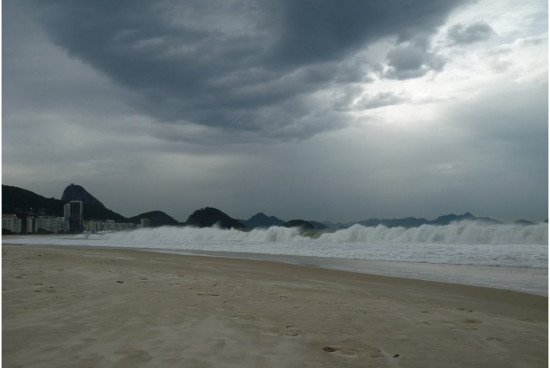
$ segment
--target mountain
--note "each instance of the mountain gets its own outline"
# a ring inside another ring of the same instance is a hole
[[[110,219],[120,223],[128,222],[139,223],[142,218],[149,218],[151,226],[180,226],[185,225],[203,227],[209,227],[217,224],[222,228],[233,228],[245,230],[249,228],[274,226],[301,227],[305,229],[324,229],[327,224],[332,228],[339,228],[348,227],[356,223],[374,227],[380,225],[388,227],[402,227],[409,228],[428,224],[435,225],[447,225],[453,222],[468,220],[473,221],[480,221],[492,224],[502,223],[489,217],[477,217],[469,212],[459,215],[451,214],[440,216],[433,220],[411,217],[392,219],[372,219],[344,224],[322,223],[314,221],[294,220],[286,222],[273,216],[268,216],[260,212],[246,220],[240,221],[232,218],[218,209],[208,207],[195,211],[188,219],[186,223],[179,222],[162,211],[152,211],[135,216],[129,219],[107,208],[96,198],[79,185],[71,184],[64,189],[61,201],[54,198],[46,198],[28,190],[12,186],[2,185],[2,213],[7,214],[16,214],[23,219],[29,216],[63,216],[64,205],[71,200],[80,200],[84,202],[84,219],[106,220]],[[515,223],[524,224],[532,224],[532,221],[520,220]]]
[[[61,217],[63,216],[63,209],[68,200],[64,199],[60,200],[52,198],[49,199],[27,190],[12,186],[2,185],[2,213],[13,213],[18,214],[22,218],[28,215],[37,216],[43,215]],[[81,187],[71,184],[75,187],[80,187],[83,191],[77,188],[75,192],[83,194],[88,193],[89,197],[87,197],[88,202],[85,202],[83,213],[85,219],[92,219],[103,220],[110,219],[120,223],[128,222],[127,218],[107,208]],[[70,198],[71,193],[75,193],[71,189],[65,198]]]
[[[84,204],[84,218],[89,219],[103,220],[110,219],[120,223],[128,222],[127,218],[107,208],[96,198],[83,187],[72,183],[64,189],[61,200],[62,202],[67,203],[74,200],[82,201]]]
[[[233,228],[241,230],[247,229],[247,226],[246,226],[237,220],[230,217],[226,214],[215,208],[207,207],[195,211],[190,215],[185,224],[188,226],[205,227],[210,227],[214,225],[218,226],[225,229]]]
[[[469,212],[467,212],[462,215],[451,214],[440,216],[433,220],[432,221],[422,218],[409,217],[396,219],[375,219],[377,218],[356,222],[362,225],[369,227],[374,227],[381,225],[388,227],[402,227],[406,228],[417,227],[424,225],[447,225],[453,222],[466,221],[464,220],[473,221],[477,221],[495,224],[499,224],[502,222],[486,217],[477,217]]]
[[[307,222],[312,225],[314,229],[327,229],[327,226],[324,224],[320,222],[316,221],[308,220]]]
[[[283,226],[284,222],[285,221],[281,220],[274,216],[268,216],[263,213],[259,212],[247,220],[242,220],[241,222],[250,228],[268,228],[272,226]]]
[[[129,218],[129,221],[136,224],[140,223],[142,218],[146,218],[149,219],[151,227],[168,226],[179,226],[184,225],[170,216],[165,213],[161,211],[152,211],[144,213]]]
[[[487,217],[475,217],[474,221],[484,222],[487,224],[503,224],[503,222]]]
[[[304,229],[314,229],[314,226],[309,222],[304,220],[296,219],[297,220],[292,220],[285,222],[283,226],[288,227],[298,227]]]
[[[447,225],[451,223],[452,222],[468,220],[474,220],[477,218],[469,212],[464,213],[466,214],[460,215],[450,214],[448,215],[440,216],[434,220],[429,222],[432,224],[437,225]]]
[[[106,208],[101,202],[88,192],[80,185],[71,184],[65,188],[62,195],[61,200],[66,203],[75,200],[82,201],[86,207],[86,205],[93,205],[99,208]]]
[[[110,219],[120,223],[125,223],[130,221],[127,218],[105,207],[101,202],[79,185],[72,184],[67,186],[63,192],[61,201],[66,203],[73,200],[78,200],[84,202],[84,209],[83,214],[85,219],[105,220]]]
[[[348,228],[355,224],[357,224],[357,222],[348,222],[344,223],[340,222],[334,222],[327,220],[323,220],[322,223],[326,228],[331,229],[335,229],[335,230],[339,229],[343,229]]]
[[[299,227],[306,229],[325,229],[328,227],[326,225],[320,222],[315,221],[297,220],[293,220],[286,222],[274,216],[268,216],[261,212],[259,212],[247,220],[239,220],[244,224],[250,228],[268,228],[272,226]]]
[[[522,219],[515,221],[514,224],[522,225],[526,226],[527,225],[534,225],[535,223],[531,221]]]
[[[21,214],[23,213],[37,216],[40,215],[56,216],[58,217],[63,216],[63,207],[65,202],[52,198],[46,198],[31,191],[13,186],[2,185],[2,214]]]
[[[467,212],[462,215],[448,214],[450,215],[441,216],[430,222],[430,224],[439,225],[447,225],[452,222],[465,221],[465,220],[472,221],[476,221],[495,224],[501,224],[501,222],[497,220],[487,217],[477,217],[470,213],[471,212]]]

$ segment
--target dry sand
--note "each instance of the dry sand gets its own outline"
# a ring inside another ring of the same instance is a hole
[[[548,363],[547,297],[500,290],[352,273],[266,262],[150,253],[128,250],[87,248],[20,246],[3,245],[3,271],[3,367],[397,367],[546,367]]]

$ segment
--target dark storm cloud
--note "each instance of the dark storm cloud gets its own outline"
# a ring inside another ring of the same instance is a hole
[[[462,24],[457,24],[448,29],[448,37],[451,44],[468,44],[489,39],[494,32],[492,28],[487,23],[483,22],[478,22],[465,26]]]
[[[443,22],[449,12],[462,1],[427,0],[415,2],[414,6],[404,0],[373,1],[353,0],[298,1],[290,0],[280,2],[260,1],[162,1],[96,0],[92,1],[56,0],[34,2],[40,23],[54,43],[137,95],[138,107],[162,124],[192,124],[223,132],[250,137],[273,139],[301,139],[345,124],[345,117],[334,111],[323,110],[313,115],[311,93],[342,84],[368,82],[368,63],[355,56],[370,43],[391,35],[401,42],[427,37]],[[439,61],[416,42],[409,46],[398,47],[388,57],[392,69],[389,77],[400,79],[423,75],[426,69],[436,69]],[[172,139],[186,140],[185,133]]]
[[[397,36],[401,42],[421,35],[429,34],[443,22],[448,12],[462,1],[443,1],[432,0],[415,2],[413,7],[408,0],[364,1],[364,0],[332,1],[302,0],[300,1],[288,0],[283,10],[284,16],[284,24],[281,37],[276,49],[284,63],[306,63],[337,59],[363,46],[367,42],[373,41],[386,36]]]

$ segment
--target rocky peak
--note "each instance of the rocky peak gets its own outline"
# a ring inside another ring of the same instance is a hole
[[[75,200],[82,201],[86,205],[94,205],[102,208],[106,207],[97,199],[83,188],[82,186],[73,184],[68,186],[64,189],[63,194],[61,200],[67,202]]]

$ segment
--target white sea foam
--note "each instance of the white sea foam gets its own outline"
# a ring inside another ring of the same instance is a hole
[[[274,227],[246,232],[233,229],[227,230],[216,228],[170,227],[147,228],[126,232],[95,234],[83,234],[65,237],[39,237],[36,243],[125,247],[184,251],[189,250],[308,256],[371,260],[445,264],[546,268],[548,264],[547,259],[548,227],[546,223],[533,225],[515,225],[487,224],[476,222],[459,222],[444,226],[425,225],[415,228],[388,228],[384,226],[370,227],[359,225],[329,233],[322,233],[319,238],[304,237],[297,228]],[[24,237],[14,242],[35,243],[32,238]]]
[[[358,224],[332,233],[321,234],[321,239],[342,242],[389,243],[426,243],[449,244],[546,244],[548,240],[548,224],[525,225],[513,224],[489,224],[471,221],[462,221],[443,226],[429,225],[406,229],[402,227],[388,228],[382,225],[375,227],[366,227]]]

